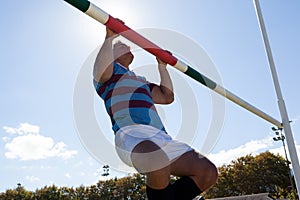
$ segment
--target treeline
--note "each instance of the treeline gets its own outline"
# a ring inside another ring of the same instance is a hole
[[[135,174],[122,178],[116,178],[104,181],[98,181],[97,185],[86,186],[82,186],[74,188],[64,187],[58,187],[54,185],[50,186],[46,186],[33,192],[34,191],[27,191],[24,187],[19,184],[17,188],[13,189],[9,189],[5,192],[0,194],[0,199],[3,200],[68,200],[121,200],[119,199],[128,200],[142,200],[146,199],[145,190],[145,178],[139,174]]]
[[[295,199],[295,191],[290,176],[290,170],[287,161],[282,157],[269,152],[265,152],[255,156],[249,155],[241,157],[227,165],[219,166],[219,178],[217,184],[205,193],[202,195],[208,199],[213,198],[261,193],[270,193],[275,198],[282,198]],[[0,194],[0,200],[16,200],[20,199],[25,200],[96,200],[142,200],[146,199],[145,190],[145,177],[139,174],[134,174],[123,178],[116,178],[105,181],[99,181],[97,184],[89,186],[82,186],[74,188],[52,186],[46,186],[35,191],[27,191],[20,183],[16,189],[9,189]],[[105,175],[108,175],[108,166],[104,166],[106,171]],[[176,178],[175,176],[172,180],[173,182]]]

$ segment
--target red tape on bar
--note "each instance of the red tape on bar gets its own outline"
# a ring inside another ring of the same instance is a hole
[[[110,29],[126,38],[132,42],[136,44],[150,53],[154,55],[170,65],[173,66],[177,63],[177,58],[176,58],[166,51],[162,49],[161,48],[150,41],[125,25],[115,18],[111,16],[109,16],[109,18],[105,25]]]

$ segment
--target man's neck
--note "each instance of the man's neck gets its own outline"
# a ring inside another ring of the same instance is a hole
[[[117,63],[121,66],[129,70],[129,65],[124,65],[123,63],[116,61],[116,63]]]
[[[124,66],[123,64],[117,61],[114,62],[116,63],[123,68],[129,70],[129,67]]]

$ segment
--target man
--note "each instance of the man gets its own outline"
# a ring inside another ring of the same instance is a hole
[[[126,44],[119,42],[113,45],[113,40],[119,35],[107,28],[105,40],[97,56],[94,67],[94,85],[99,96],[103,99],[112,123],[112,128],[115,133],[115,140],[116,150],[121,160],[128,165],[135,168],[137,171],[146,175],[146,192],[149,200],[188,200],[194,198],[214,184],[217,179],[217,170],[213,163],[193,149],[188,145],[172,139],[167,133],[161,121],[155,108],[154,104],[169,104],[173,102],[174,98],[172,82],[166,67],[168,65],[157,57],[158,69],[160,76],[160,85],[149,83],[144,77],[136,76],[133,72],[129,70],[129,65],[133,62],[134,56]],[[170,175],[182,177],[174,183],[170,185]]]

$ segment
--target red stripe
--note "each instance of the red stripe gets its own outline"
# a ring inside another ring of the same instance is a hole
[[[120,88],[113,89],[108,92],[104,99],[106,101],[111,98],[112,94],[114,96],[119,95],[130,94],[134,94],[132,93],[137,94],[135,93],[143,94],[147,95],[151,100],[152,98],[148,91],[144,88],[128,87],[118,87]]]
[[[147,51],[152,54],[159,58],[165,62],[173,66],[177,63],[177,58],[176,58],[147,39],[125,25],[115,18],[111,16],[110,15],[108,20],[105,24],[108,28],[119,34],[120,34],[131,41]]]
[[[148,82],[143,80],[142,80],[135,76],[130,76],[126,74],[115,74],[117,75],[113,75],[108,81],[106,81],[103,85],[97,92],[101,97],[102,95],[105,91],[105,90],[109,85],[110,84],[118,82],[119,80],[128,79],[132,80],[136,80],[143,83],[148,84]]]
[[[155,106],[153,104],[146,101],[140,100],[132,100],[128,101],[123,101],[115,104],[109,109],[111,117],[113,114],[114,113],[123,109],[138,108],[148,108],[156,111]]]
[[[141,100],[131,100],[129,103],[129,108],[140,108],[138,107],[143,108],[148,108],[156,110],[155,109],[155,108],[153,104],[149,102]]]

